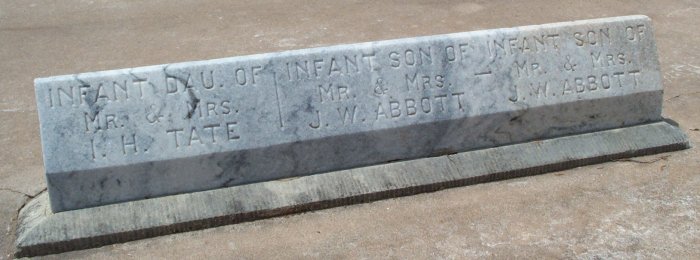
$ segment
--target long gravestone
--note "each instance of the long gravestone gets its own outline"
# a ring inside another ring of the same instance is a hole
[[[623,17],[432,36],[326,47],[247,56],[42,78],[35,81],[47,182],[52,211],[57,212],[121,202],[315,174],[394,161],[451,154],[466,151],[604,130],[661,121],[662,90],[658,59],[650,20],[643,16]],[[510,159],[506,158],[499,163],[508,164]]]
[[[276,216],[558,170],[617,159],[689,148],[688,137],[671,121],[661,117],[662,91],[658,61],[650,20],[644,16],[631,16],[337,46],[287,52],[36,79],[36,90],[49,192],[32,198],[19,212],[15,257],[49,254]]]

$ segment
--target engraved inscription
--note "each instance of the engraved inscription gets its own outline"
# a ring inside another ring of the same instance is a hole
[[[46,173],[54,209],[59,211],[136,199],[224,187],[326,172],[392,161],[432,156],[630,126],[661,120],[662,90],[653,34],[648,17],[633,16],[422,37],[316,48],[255,55],[43,78],[35,81]]]
[[[52,115],[73,122],[65,127],[66,134],[80,135],[74,139],[89,148],[84,155],[96,164],[110,163],[112,159],[157,157],[166,152],[184,155],[235,149],[249,149],[265,145],[297,141],[309,134],[322,137],[354,131],[364,131],[379,127],[406,126],[481,115],[490,111],[504,111],[638,92],[653,75],[643,63],[646,53],[637,48],[651,39],[649,28],[643,23],[638,23],[503,31],[443,37],[436,41],[421,39],[403,43],[391,42],[376,45],[371,44],[342,49],[311,50],[304,54],[287,54],[218,61],[212,64],[172,65],[114,73],[107,76],[76,75],[40,88],[42,101]]]

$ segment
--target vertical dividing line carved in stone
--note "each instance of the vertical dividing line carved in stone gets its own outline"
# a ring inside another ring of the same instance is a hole
[[[281,105],[279,95],[277,80],[276,76],[276,72],[273,71],[273,76],[275,91],[279,118],[280,128],[282,128],[284,127],[282,118],[281,109]]]

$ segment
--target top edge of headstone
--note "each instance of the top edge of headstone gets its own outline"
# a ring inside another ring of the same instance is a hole
[[[358,48],[376,46],[388,45],[409,39],[420,40],[424,40],[436,37],[461,37],[469,35],[475,36],[501,30],[516,30],[523,31],[545,29],[552,27],[571,26],[575,26],[585,24],[589,24],[643,20],[651,23],[651,18],[645,15],[630,15],[626,16],[620,16],[559,22],[535,25],[530,25],[487,29],[436,35],[432,35],[412,37],[405,37],[396,39],[372,41],[367,42],[344,44],[333,44],[326,46],[278,51],[228,57],[224,58],[190,61],[126,68],[68,74],[35,78],[34,82],[35,86],[48,82],[75,79],[79,77],[86,77],[101,76],[112,73],[118,74],[139,71],[155,69],[161,69],[165,67],[192,66],[211,64],[216,64],[268,57],[272,55],[279,57],[289,56],[323,50],[330,50],[341,49],[354,47]]]

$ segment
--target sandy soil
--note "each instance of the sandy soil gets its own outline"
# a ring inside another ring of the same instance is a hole
[[[0,148],[0,233],[0,259],[11,258],[18,209],[30,198],[45,189],[33,85],[36,77],[232,56],[328,45],[582,19],[645,13],[653,19],[661,61],[665,90],[664,115],[678,122],[696,144],[700,138],[700,3],[692,0],[628,1],[420,1],[198,1],[62,1],[60,6],[53,1],[0,1]],[[438,192],[313,212],[143,240],[47,257],[52,258],[263,258],[595,258],[700,258],[700,153],[696,147],[688,150],[596,165],[542,175],[452,189]]]

